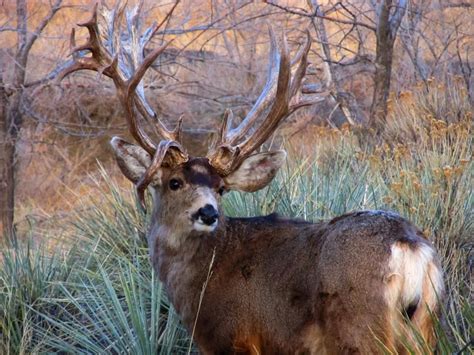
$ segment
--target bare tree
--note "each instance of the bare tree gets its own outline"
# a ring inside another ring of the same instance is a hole
[[[376,48],[375,69],[373,98],[371,108],[371,121],[378,126],[385,121],[387,113],[387,102],[390,90],[394,46],[398,30],[406,11],[407,4],[407,0],[384,0],[375,5],[377,26],[376,29]]]
[[[345,92],[341,84],[337,79],[337,71],[341,68],[361,62],[367,66],[372,61],[371,56],[364,55],[359,51],[364,45],[359,42],[357,51],[353,52],[344,43],[352,32],[360,32],[360,28],[375,34],[376,39],[375,58],[373,61],[375,65],[373,96],[370,111],[370,123],[381,124],[385,121],[387,113],[387,102],[390,90],[394,47],[398,31],[407,9],[408,0],[393,0],[371,1],[373,11],[368,11],[360,3],[356,5],[350,2],[331,2],[323,7],[316,0],[308,0],[310,11],[299,8],[283,6],[269,0],[266,3],[292,14],[311,18],[317,39],[321,46],[323,63],[327,83],[331,84],[332,99],[344,114],[346,120],[351,123],[364,121],[353,116],[354,110],[344,96]],[[332,41],[326,32],[325,25],[326,21],[338,25],[343,34],[342,39],[337,42]],[[330,49],[342,52],[352,52],[353,59],[333,60],[334,56]],[[336,11],[340,16],[333,16]],[[365,72],[373,72],[367,68]],[[371,25],[375,21],[375,26]]]
[[[345,122],[352,125],[366,122],[365,116],[359,106],[353,95],[345,90],[343,77],[352,77],[364,67],[363,71],[372,71],[367,67],[370,63],[360,50],[362,46],[358,46],[359,50],[355,52],[349,50],[345,43],[351,36],[352,32],[358,32],[359,27],[374,32],[375,28],[368,23],[360,20],[357,15],[341,3],[321,5],[318,0],[307,0],[308,9],[286,6],[273,1],[264,1],[270,6],[278,8],[286,13],[311,20],[309,26],[314,29],[314,41],[318,43],[320,48],[318,55],[322,62],[323,74],[318,83],[306,84],[302,91],[309,93],[317,93],[326,92],[325,99],[321,101],[319,109],[326,112],[329,107],[330,114],[325,119],[329,124],[338,126]],[[331,39],[326,27],[328,23],[337,26],[342,34],[340,41],[335,41]],[[346,55],[338,56],[335,51],[351,52],[351,58],[346,58]],[[337,12],[344,14],[344,16],[333,16]]]
[[[471,47],[473,43],[466,39],[467,36],[459,33],[459,28],[460,27],[456,26],[456,55],[458,60],[458,64],[460,68],[460,72],[462,73],[462,78],[464,82],[470,102],[474,104],[474,94],[472,91],[472,86],[471,84],[473,76],[473,67],[474,65],[470,57],[472,54]]]
[[[54,16],[61,7],[62,0],[57,0],[52,4],[49,12],[32,32],[28,32],[28,24],[27,2],[24,0],[17,0],[16,5],[16,14],[17,24],[14,30],[17,35],[17,43],[14,58],[14,68],[11,82],[7,84],[0,78],[0,101],[2,106],[0,114],[0,215],[4,238],[11,239],[14,235],[14,228],[13,223],[14,219],[15,199],[15,172],[17,165],[17,144],[21,127],[23,123],[22,101],[24,100],[24,93],[26,84],[26,73],[30,51],[36,41]]]
[[[407,9],[406,23],[406,28],[402,29],[399,37],[402,45],[410,60],[413,66],[414,71],[413,74],[415,80],[421,79],[426,84],[427,80],[429,76],[428,67],[423,56],[423,51],[421,50],[420,41],[423,39],[420,35],[420,27],[423,21],[425,15],[424,11],[428,4],[429,0],[424,0],[417,2],[410,2]]]
[[[317,38],[320,44],[325,76],[325,81],[324,86],[329,89],[329,98],[336,104],[335,108],[339,108],[346,121],[350,124],[361,123],[364,119],[355,104],[355,101],[350,102],[347,98],[349,94],[343,90],[340,80],[338,80],[336,71],[339,63],[335,62],[332,57],[328,37],[324,20],[327,16],[317,0],[308,0],[308,4],[313,14],[312,19],[312,23],[316,33]]]

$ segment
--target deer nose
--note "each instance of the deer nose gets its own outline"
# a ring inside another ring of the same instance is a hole
[[[210,225],[214,224],[219,217],[219,213],[218,212],[212,205],[208,204],[206,204],[206,205],[198,210],[197,214],[198,216],[204,224],[209,225]]]

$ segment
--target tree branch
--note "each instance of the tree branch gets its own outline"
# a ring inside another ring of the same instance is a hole
[[[57,0],[52,6],[49,13],[45,16],[34,31],[31,36],[27,36],[24,45],[21,49],[21,55],[27,56],[31,48],[39,36],[57,12],[63,7],[60,6],[63,0]],[[25,31],[26,29],[26,17],[25,20]]]
[[[395,32],[399,30],[398,29],[405,14],[407,6],[407,0],[399,0],[398,7],[397,5],[395,11],[390,20],[390,29],[391,31],[397,33]]]
[[[265,0],[264,3],[277,8],[291,14],[294,14],[300,16],[311,18],[315,17],[327,20],[332,22],[349,25],[354,26],[358,26],[363,27],[375,32],[376,28],[375,27],[365,23],[356,21],[351,21],[330,17],[322,14],[318,14],[316,8],[313,13],[309,13],[299,10],[297,10],[277,4],[271,1]]]

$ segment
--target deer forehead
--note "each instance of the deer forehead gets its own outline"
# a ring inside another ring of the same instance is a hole
[[[222,183],[222,179],[217,173],[213,167],[209,164],[207,158],[193,158],[181,166],[177,168],[170,174],[170,178],[176,175],[181,175],[184,180],[187,184],[195,185],[204,186],[212,188],[218,188]]]

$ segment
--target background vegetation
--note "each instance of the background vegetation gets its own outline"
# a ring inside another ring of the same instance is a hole
[[[371,130],[345,128],[341,130],[319,127],[303,135],[303,139],[311,139],[315,144],[297,147],[291,139],[286,143],[292,155],[288,165],[268,188],[253,194],[230,193],[224,201],[227,215],[249,216],[277,211],[288,216],[301,217],[315,221],[334,217],[345,212],[358,209],[388,209],[397,211],[416,223],[437,247],[443,261],[448,291],[443,320],[438,329],[441,353],[468,353],[473,330],[474,314],[472,304],[472,254],[474,226],[473,205],[473,140],[470,107],[459,88],[453,87],[447,90],[434,84],[429,93],[412,92],[409,99],[396,100],[390,128],[376,145]],[[77,353],[128,353],[139,354],[193,352],[189,336],[182,328],[149,264],[145,239],[147,216],[140,213],[129,186],[122,183],[99,166],[100,178],[90,177],[100,193],[83,199],[83,206],[68,216],[63,233],[52,233],[46,230],[40,239],[34,227],[29,236],[3,251],[0,272],[0,345],[4,353],[20,353],[61,351]]]
[[[472,353],[474,320],[473,295],[474,198],[472,62],[469,56],[472,45],[472,9],[469,3],[441,1],[408,2],[394,47],[392,77],[386,115],[381,122],[372,120],[373,82],[377,57],[375,32],[378,17],[371,1],[327,2],[320,6],[325,15],[339,21],[303,15],[302,9],[311,10],[305,2],[259,4],[235,2],[180,2],[157,41],[175,39],[170,49],[159,61],[145,83],[149,99],[170,124],[185,112],[189,150],[200,153],[226,107],[232,107],[238,116],[243,116],[255,100],[263,85],[268,51],[265,20],[286,31],[292,50],[301,40],[301,30],[309,26],[313,40],[308,84],[326,99],[322,103],[290,117],[269,145],[283,145],[290,152],[288,163],[269,187],[255,194],[230,193],[224,200],[227,215],[248,216],[274,212],[315,221],[359,209],[390,209],[416,223],[436,246],[442,258],[448,293],[438,331],[440,353]],[[60,352],[73,353],[127,353],[138,354],[195,352],[190,335],[185,332],[150,267],[144,237],[149,216],[141,214],[130,186],[111,160],[107,142],[112,135],[127,136],[123,116],[110,83],[93,75],[78,75],[56,86],[44,78],[67,61],[67,35],[73,24],[87,17],[88,2],[72,1],[61,5],[30,50],[21,95],[21,124],[17,132],[15,162],[15,234],[2,248],[0,259],[0,354]],[[4,110],[12,105],[17,34],[16,4],[7,2],[1,11],[0,54],[2,77],[0,88],[8,93]],[[36,29],[51,10],[50,2],[28,1],[28,28]],[[165,16],[174,3],[145,3],[148,20]],[[319,32],[323,23],[329,46],[329,58]]]

